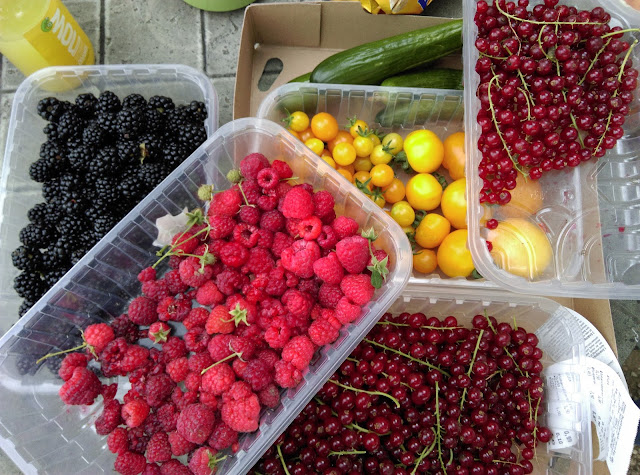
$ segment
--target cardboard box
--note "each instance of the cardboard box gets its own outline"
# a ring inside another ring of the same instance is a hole
[[[359,2],[306,2],[293,4],[253,4],[246,9],[242,31],[235,87],[234,118],[254,116],[261,102],[272,90],[296,77],[309,72],[321,61],[335,52],[367,42],[449,21],[449,19],[423,16],[387,15],[371,15],[364,11]],[[568,298],[553,298],[559,303],[580,313],[596,327],[617,354],[610,304],[608,300]],[[268,90],[260,91],[257,85],[270,58],[279,58],[283,64],[283,69]],[[459,54],[441,60],[445,67],[461,68],[461,58]],[[609,474],[606,464],[595,461],[592,473],[599,475]],[[594,431],[594,454],[598,454],[598,441]]]

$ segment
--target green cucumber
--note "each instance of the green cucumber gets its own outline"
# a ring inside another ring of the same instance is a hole
[[[386,78],[423,65],[448,55],[462,48],[462,20],[459,19],[426,28],[405,33],[388,38],[368,43],[336,53],[323,61],[311,72],[311,82],[318,83],[378,85]]]
[[[463,73],[461,70],[449,69],[442,69],[434,68],[393,76],[386,79],[381,83],[381,86],[394,87],[430,88],[441,89],[446,89],[463,90]]]
[[[441,121],[447,122],[452,121],[462,121],[464,116],[464,110],[462,98],[458,96],[443,96],[439,99],[423,98],[406,103],[396,104],[390,104],[376,114],[375,121],[383,127],[405,126],[410,127]]]
[[[293,79],[287,82],[290,83],[295,83],[293,82],[302,83],[306,83],[310,82],[311,72],[308,72]]]

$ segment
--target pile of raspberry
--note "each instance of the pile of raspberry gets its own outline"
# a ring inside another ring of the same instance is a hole
[[[198,190],[199,197],[209,202],[206,213],[200,210],[189,213],[190,221],[187,229],[174,235],[171,243],[160,252],[160,262],[139,272],[142,294],[130,302],[127,312],[110,323],[91,324],[84,331],[83,352],[69,353],[63,361],[58,375],[65,381],[59,393],[64,404],[90,405],[102,394],[105,409],[95,422],[96,433],[107,436],[108,449],[116,455],[115,470],[123,475],[150,474],[212,474],[229,453],[237,452],[239,434],[258,430],[261,410],[279,406],[281,388],[293,388],[300,382],[318,349],[337,340],[341,328],[357,320],[374,294],[376,280],[386,275],[386,253],[373,247],[374,234],[360,231],[354,219],[335,215],[333,197],[326,191],[314,192],[310,184],[291,185],[292,169],[284,162],[276,160],[270,164],[266,156],[254,152],[243,159],[239,168],[228,175],[234,186],[218,193],[206,184]],[[105,377],[128,377],[131,387],[121,400],[116,399],[117,384],[101,384],[96,369]],[[154,267],[168,261],[168,270],[161,277]]]

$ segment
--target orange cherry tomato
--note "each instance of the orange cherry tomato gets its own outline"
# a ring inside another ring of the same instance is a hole
[[[333,152],[334,147],[338,144],[344,142],[352,144],[354,139],[349,133],[349,132],[344,130],[340,130],[335,137],[331,140],[327,142],[327,147],[330,152]]]
[[[299,133],[298,134],[301,141],[305,142],[310,139],[315,137],[310,127]]]
[[[331,114],[324,112],[320,112],[311,118],[311,128],[315,136],[324,142],[328,142],[337,136],[339,129],[337,121]]]

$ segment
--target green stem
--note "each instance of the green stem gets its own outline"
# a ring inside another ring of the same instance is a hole
[[[476,358],[480,343],[484,333],[484,330],[481,330],[478,336],[477,340],[470,365],[470,366],[467,372],[467,376],[471,376],[472,371]],[[461,411],[462,411],[466,396],[467,388],[464,388],[460,406]]]
[[[587,70],[584,74],[580,81],[579,80],[578,85],[582,85],[585,80],[587,75],[595,65],[600,55],[604,52],[606,48],[609,44],[611,40],[610,38],[597,53],[591,62]]]
[[[205,374],[208,370],[214,367],[219,364],[231,359],[235,357],[239,357],[243,354],[235,352],[229,355],[221,360],[218,361],[209,366],[201,371],[201,375]]]
[[[601,36],[603,39],[608,37],[629,32],[640,32],[640,29],[636,28],[631,28],[629,29],[625,29],[617,31],[612,31]]]
[[[456,326],[458,327],[437,327],[433,326],[423,325],[424,326],[419,326],[414,328],[426,329],[441,330],[455,330],[463,327]],[[380,325],[390,325],[400,327],[408,327],[411,325],[407,324],[399,323],[387,321],[380,321],[375,324]]]
[[[554,22],[548,22],[540,21],[525,19],[520,18],[514,15],[510,14],[502,9],[498,2],[494,2],[496,7],[505,17],[521,22],[534,24],[541,25],[601,25],[605,22],[564,22],[560,21]],[[617,34],[618,32],[614,32]]]
[[[36,364],[39,364],[46,359],[63,354],[68,353],[82,349],[88,346],[88,345],[85,341],[84,343],[76,347],[66,350],[64,350],[53,353],[48,354],[40,358],[36,361]]]
[[[392,396],[379,391],[371,391],[360,389],[345,385],[333,379],[329,379],[329,381],[338,386],[344,389],[349,390],[356,392],[365,393],[371,395],[376,395],[386,397],[392,400],[395,404],[397,409],[401,406],[398,400]]]
[[[364,341],[375,346],[379,347],[397,354],[417,363],[438,371],[446,376],[450,376],[448,373],[440,368],[422,360],[420,360],[398,350],[393,349],[387,346],[366,338],[362,341]]]
[[[446,470],[444,462],[442,458],[441,441],[441,426],[440,421],[439,398],[439,385],[436,380],[435,387],[435,401],[436,423],[436,440],[438,448],[438,457],[442,468],[446,475]]]
[[[417,471],[419,466],[422,462],[433,450],[436,444],[437,440],[434,440],[430,446],[429,447],[425,447],[416,461],[415,465],[412,471],[411,470],[411,475],[415,475]]]
[[[290,473],[287,468],[286,463],[283,456],[280,443],[276,446],[277,448],[277,452],[286,475],[290,475]]]
[[[516,170],[520,171],[523,175],[527,175],[521,168],[519,164],[512,154],[504,138],[499,126],[495,111],[495,108],[493,104],[491,90],[493,83],[498,81],[498,77],[494,75],[490,81],[488,85],[488,97],[492,120],[497,133],[503,145],[504,150],[506,151]]]
[[[360,455],[367,454],[367,452],[365,451],[353,450],[355,451],[338,451],[336,452],[332,451],[327,455],[332,456],[353,455]]]
[[[367,433],[372,433],[371,431],[367,429],[362,427],[355,423],[353,423],[346,426],[345,427],[349,429],[354,429],[360,432]]]
[[[196,238],[196,237],[204,232],[209,232],[210,228],[211,227],[207,226],[206,227],[191,235],[183,241],[177,240],[179,241],[172,245],[168,251],[163,254],[161,258],[152,265],[152,268],[154,268],[167,257],[174,255],[174,250],[179,246],[187,242],[192,239]],[[183,231],[180,237],[182,238],[185,234],[193,226],[189,226],[186,230]]]
[[[249,207],[255,207],[254,205],[250,204],[249,203],[241,184],[241,183],[242,182],[238,183],[238,187],[242,195],[245,202],[245,205]]]

